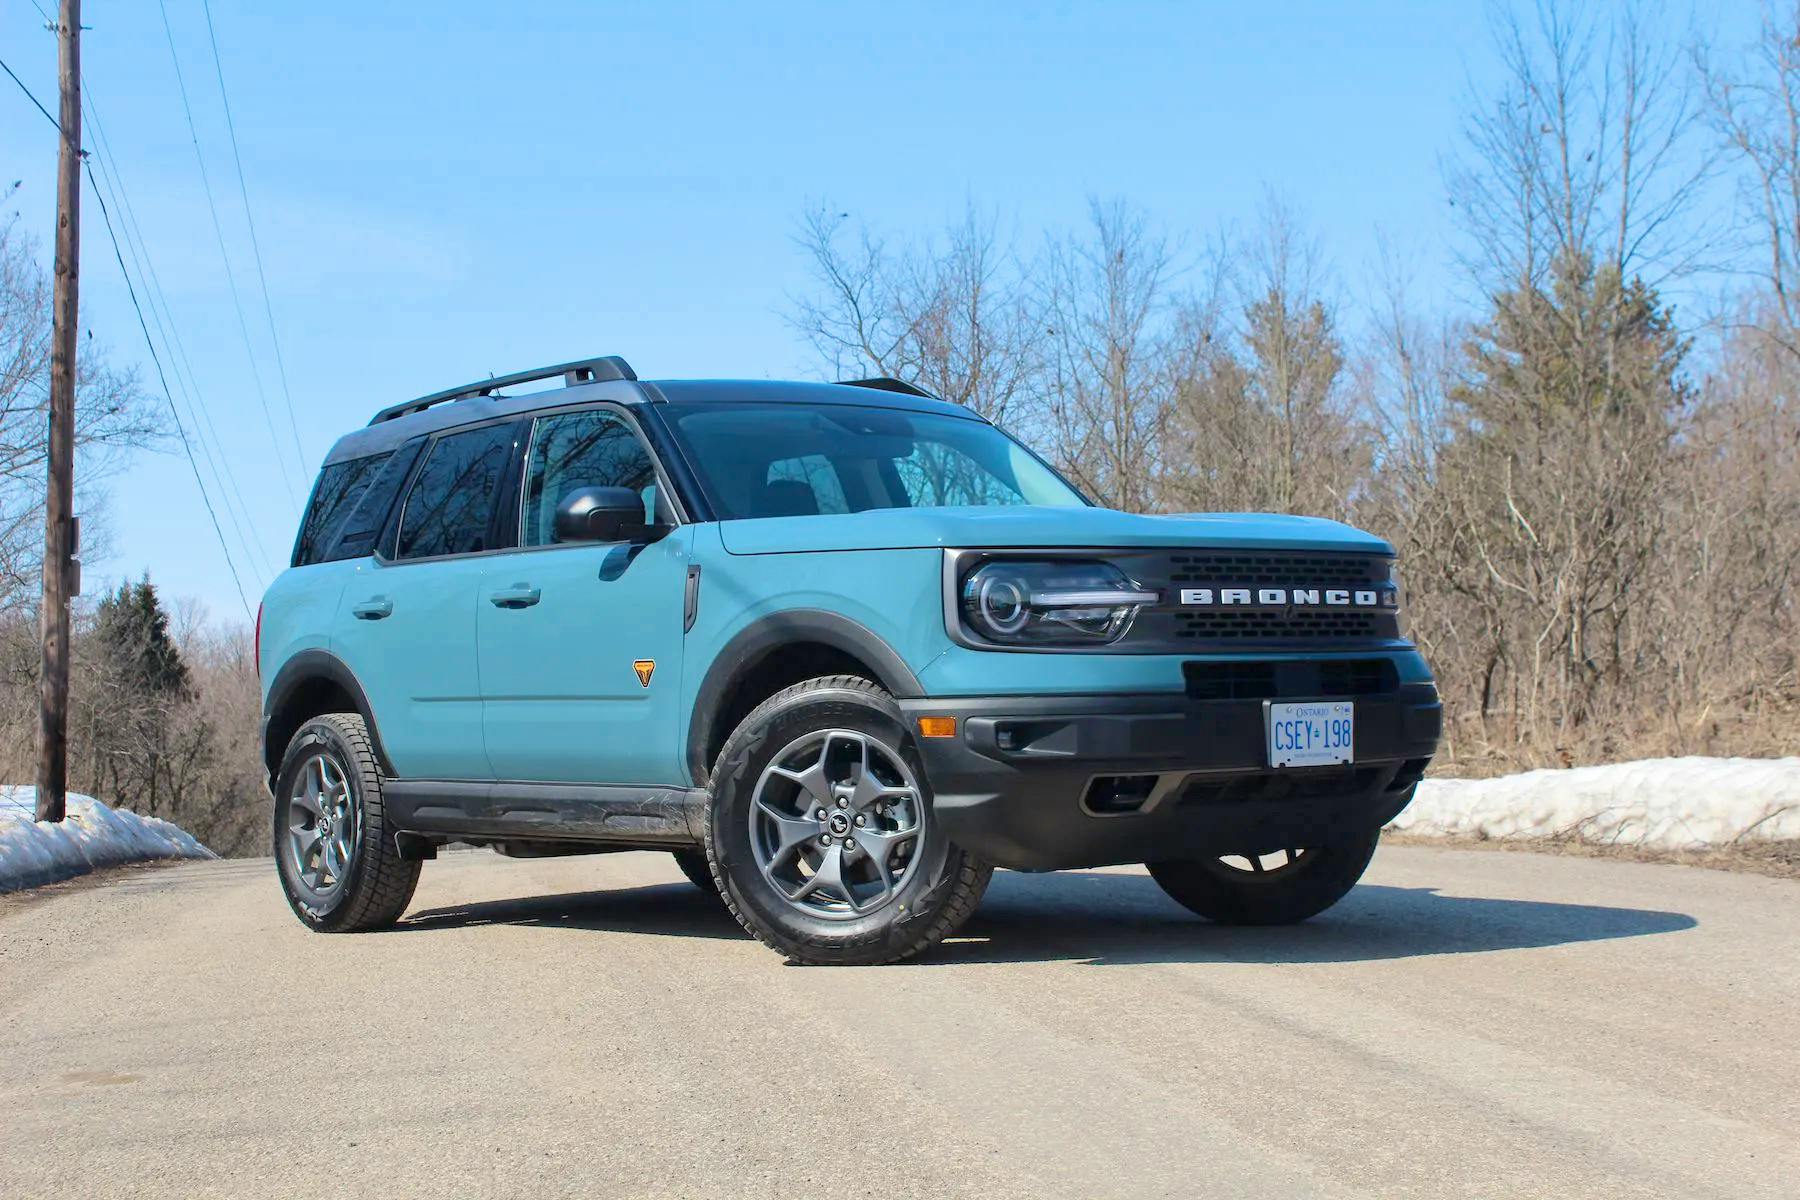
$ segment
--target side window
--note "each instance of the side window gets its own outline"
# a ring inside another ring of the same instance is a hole
[[[515,443],[515,424],[500,424],[440,437],[434,442],[405,503],[398,535],[397,557],[404,559],[479,552],[490,548],[489,531],[501,480],[507,473],[509,459]]]
[[[616,414],[605,410],[588,410],[541,417],[536,422],[528,463],[523,505],[522,546],[540,546],[555,543],[554,516],[557,505],[568,492],[576,488],[598,486],[623,487],[639,493],[645,500],[647,520],[654,519],[656,476],[649,454],[625,421]]]
[[[325,561],[339,523],[353,508],[390,455],[385,453],[331,464],[321,471],[302,524],[292,561],[294,567]]]
[[[384,467],[372,473],[372,478],[321,555],[323,562],[367,556],[374,551],[376,542],[425,443],[424,437],[404,443],[397,451],[387,455]]]
[[[770,464],[756,510],[758,515],[769,516],[844,513],[850,511],[834,465],[822,455],[814,454],[775,461]]]

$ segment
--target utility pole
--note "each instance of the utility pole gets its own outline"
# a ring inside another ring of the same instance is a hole
[[[53,327],[48,438],[48,470],[41,609],[42,653],[40,738],[35,818],[40,821],[59,822],[65,817],[67,770],[67,730],[70,653],[70,594],[76,589],[75,528],[72,503],[78,296],[80,173],[80,0],[61,0],[59,29],[60,137],[54,253]]]

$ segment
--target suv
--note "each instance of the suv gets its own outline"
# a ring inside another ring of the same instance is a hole
[[[639,380],[624,360],[611,356],[490,379],[385,409],[327,454],[287,569],[265,595],[257,630],[276,863],[292,910],[316,931],[363,930],[397,922],[437,847],[461,841],[524,857],[652,848],[670,851],[693,884],[716,892],[748,931],[792,960],[817,963],[892,962],[935,944],[973,913],[995,866],[1034,871],[1142,862],[1173,899],[1213,921],[1270,924],[1301,921],[1341,899],[1367,867],[1381,827],[1408,803],[1440,736],[1440,703],[1425,661],[1401,635],[1391,545],[1332,521],[1281,515],[1134,515],[1095,507],[1030,450],[975,414],[891,378],[841,384]]]

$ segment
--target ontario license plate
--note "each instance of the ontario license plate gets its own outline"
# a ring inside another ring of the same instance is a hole
[[[1354,743],[1354,703],[1349,701],[1305,703],[1270,703],[1268,713],[1269,762],[1273,768],[1351,763]]]

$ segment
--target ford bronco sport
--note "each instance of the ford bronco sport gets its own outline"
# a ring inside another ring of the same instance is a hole
[[[1407,804],[1440,736],[1440,704],[1425,661],[1401,635],[1391,546],[1331,520],[1269,515],[1139,516],[1095,507],[1027,448],[971,412],[893,379],[830,383],[643,381],[610,356],[490,379],[387,408],[328,452],[286,570],[268,590],[257,622],[278,876],[296,916],[317,931],[376,929],[402,917],[424,862],[450,841],[490,846],[513,857],[661,848],[761,941],[797,962],[886,963],[931,947],[972,914],[995,866],[1034,871],[1140,862],[1175,901],[1216,922],[1299,922],[1338,901],[1365,871],[1381,827]]]

